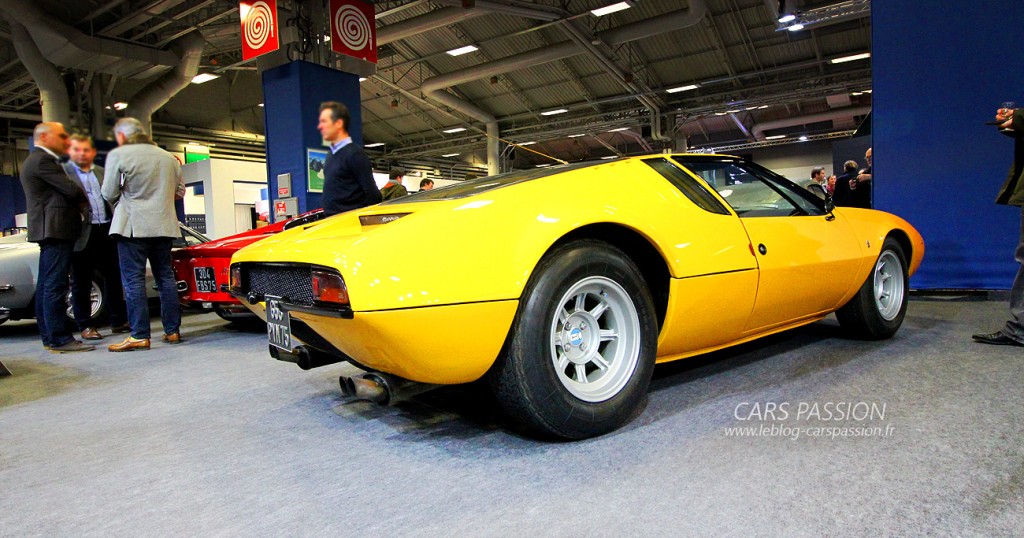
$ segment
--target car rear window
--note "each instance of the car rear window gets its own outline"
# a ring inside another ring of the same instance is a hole
[[[722,204],[698,182],[696,181],[683,170],[667,159],[663,158],[644,159],[644,163],[650,166],[669,181],[697,206],[709,212],[719,214],[730,214],[727,208]]]
[[[517,171],[465,181],[456,184],[415,193],[408,196],[397,198],[383,202],[382,205],[401,203],[420,202],[440,200],[451,200],[463,198],[487,192],[492,190],[565,172],[576,170],[607,163],[607,161],[591,161]]]

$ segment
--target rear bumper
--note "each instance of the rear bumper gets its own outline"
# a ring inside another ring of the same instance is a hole
[[[495,361],[504,343],[518,306],[518,300],[499,301],[370,312],[356,312],[352,319],[288,309],[292,319],[299,320],[333,346],[363,366],[415,381],[434,384],[455,384],[472,382],[483,376]],[[262,318],[266,318],[264,302],[246,306]]]

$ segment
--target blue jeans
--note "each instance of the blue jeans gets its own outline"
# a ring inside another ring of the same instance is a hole
[[[66,296],[69,290],[69,271],[74,242],[66,240],[47,239],[39,242],[40,250],[39,263],[36,286],[35,305],[37,324],[43,344],[52,347],[64,345],[74,340],[70,331],[66,311]]]
[[[171,260],[172,238],[131,238],[117,237],[117,243],[121,272],[129,323],[131,327],[131,336],[138,339],[147,339],[151,337],[149,311],[146,293],[146,261],[148,260],[159,291],[162,326],[166,335],[180,330],[181,312]]]

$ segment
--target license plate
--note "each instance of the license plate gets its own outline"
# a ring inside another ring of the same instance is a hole
[[[290,352],[292,350],[290,324],[290,317],[287,311],[282,308],[280,303],[280,299],[267,297],[266,300],[266,315],[268,338],[271,345]]]
[[[194,270],[196,288],[197,292],[206,293],[213,293],[217,292],[217,285],[214,273],[214,269],[211,267],[195,267]]]

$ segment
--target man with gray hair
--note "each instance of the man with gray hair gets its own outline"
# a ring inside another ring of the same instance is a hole
[[[70,263],[75,242],[82,234],[83,216],[88,206],[88,199],[82,186],[67,176],[59,161],[59,157],[68,151],[70,137],[61,123],[39,123],[34,130],[34,148],[22,165],[20,177],[26,197],[28,228],[28,240],[39,244],[40,252],[35,295],[37,324],[43,344],[54,353],[90,351],[95,347],[78,342],[71,334],[66,319],[65,297],[68,291]]]
[[[122,118],[113,127],[119,147],[108,153],[102,190],[103,197],[114,207],[109,233],[116,238],[131,333],[123,342],[107,347],[112,352],[148,350],[150,346],[150,320],[145,285],[146,264],[148,260],[158,288],[161,306],[161,319],[164,331],[163,341],[172,344],[181,343],[180,328],[181,314],[171,260],[172,240],[180,235],[174,201],[183,197],[185,190],[180,164],[174,156],[156,146],[144,131],[141,122],[133,118]]]

